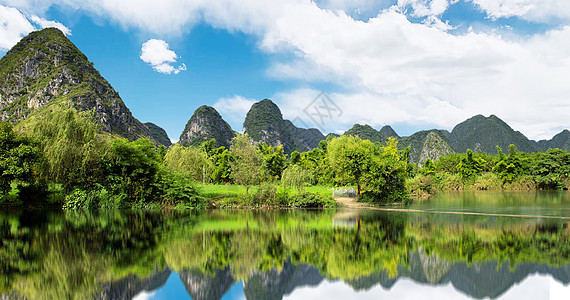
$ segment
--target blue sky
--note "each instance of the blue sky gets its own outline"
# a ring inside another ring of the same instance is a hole
[[[130,0],[117,1],[43,0],[0,0],[0,56],[31,30],[52,26],[60,27],[119,93],[134,115],[143,122],[152,122],[164,128],[172,140],[177,140],[193,111],[203,104],[214,106],[236,131],[241,131],[244,117],[252,103],[269,97],[280,106],[285,117],[326,132],[342,132],[356,123],[367,123],[378,129],[387,124],[392,125],[400,135],[408,135],[418,130],[436,128],[450,129],[456,124],[476,114],[495,114],[532,139],[549,138],[570,125],[570,87],[566,80],[570,75],[570,2],[562,0],[375,0],[325,0],[314,2],[303,0],[276,1]],[[318,125],[305,112],[320,92],[326,93],[342,112]]]

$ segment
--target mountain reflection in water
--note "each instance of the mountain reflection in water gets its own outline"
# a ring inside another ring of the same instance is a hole
[[[53,299],[142,299],[185,298],[200,299],[243,298],[252,299],[313,298],[319,295],[340,299],[383,295],[387,297],[424,298],[448,293],[465,298],[501,298],[520,291],[519,299],[533,299],[537,296],[548,297],[553,284],[563,289],[570,281],[570,252],[568,223],[564,220],[554,220],[368,211],[351,211],[339,209],[318,211],[287,210],[251,211],[246,210],[189,212],[85,211],[48,212],[44,211],[11,211],[0,214],[0,232],[2,239],[0,250],[0,291],[4,298]]]

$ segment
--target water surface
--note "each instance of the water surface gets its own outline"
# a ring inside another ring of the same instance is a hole
[[[297,210],[232,210],[191,212],[93,211],[7,211],[0,213],[0,273],[0,293],[11,297],[37,299],[300,299],[367,299],[390,298],[415,299],[561,299],[569,292],[570,270],[569,220],[538,217],[505,217],[484,215],[455,215],[434,213],[334,209],[317,211]],[[446,195],[413,205],[413,209],[432,211],[503,212],[508,214],[566,216],[568,194],[493,193],[483,194],[462,194]]]

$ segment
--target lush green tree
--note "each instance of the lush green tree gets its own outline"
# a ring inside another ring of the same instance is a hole
[[[398,152],[397,145],[397,140],[390,137],[387,141],[385,146],[380,147],[379,152],[373,156],[369,164],[369,168],[364,174],[363,179],[366,185],[367,189],[365,197],[367,200],[375,202],[379,201],[402,202],[407,202],[409,199],[406,189],[405,184],[408,174],[407,170],[408,164],[405,160],[405,153]]]
[[[230,150],[234,159],[230,164],[232,177],[237,184],[245,185],[246,189],[246,194],[247,194],[250,186],[257,184],[262,180],[263,172],[263,158],[259,152],[258,152],[247,134],[240,134],[233,138]]]
[[[457,169],[462,178],[470,178],[478,174],[480,174],[483,169],[486,162],[481,158],[474,156],[474,155],[471,149],[468,149],[466,153],[466,157],[462,158],[460,163],[457,165]]]
[[[523,161],[516,150],[516,148],[512,143],[509,147],[509,155],[505,156],[501,148],[497,146],[498,151],[497,158],[498,161],[495,165],[492,170],[504,182],[511,182],[524,173]]]
[[[10,184],[16,180],[22,183],[30,184],[34,182],[33,173],[33,169],[34,165],[38,160],[40,156],[39,150],[34,142],[30,138],[14,132],[11,124],[4,122],[0,122],[0,192],[5,193],[10,190]]]
[[[301,158],[300,153],[296,150],[290,154],[290,164],[297,164],[299,163]]]
[[[565,183],[568,179],[568,175],[570,174],[570,152],[558,149],[550,149],[543,153],[538,153],[532,167],[532,171],[533,177],[539,188],[544,189],[559,189],[565,187]]]
[[[194,147],[185,147],[177,144],[170,147],[165,155],[163,164],[168,171],[186,175],[187,176],[198,182],[202,182],[204,180],[209,179],[213,169],[213,163],[208,157],[206,152],[201,149]]]
[[[223,146],[212,150],[210,158],[213,164],[213,170],[211,176],[212,181],[215,183],[228,183],[232,181],[231,174],[231,162],[234,160],[229,150],[228,150]]]
[[[420,172],[421,174],[426,175],[434,175],[436,171],[435,166],[435,165],[429,158],[425,160],[424,165]]]
[[[275,147],[269,146],[264,142],[257,145],[259,151],[262,155],[264,162],[264,168],[268,175],[272,180],[279,180],[285,166],[286,159],[286,155],[284,154],[282,145]]]
[[[363,182],[363,177],[370,169],[372,160],[377,154],[377,150],[374,144],[368,140],[362,140],[358,137],[352,136],[346,136],[344,135],[335,139],[331,140],[328,146],[328,154],[329,162],[337,177],[343,182],[347,181],[357,185],[357,196],[360,196],[360,194]]]
[[[291,187],[296,188],[298,192],[302,192],[304,188],[310,177],[309,172],[303,169],[297,165],[289,165],[283,172],[281,180],[282,184],[286,187]]]
[[[72,108],[62,110],[55,110],[50,113],[49,117],[41,116],[33,124],[30,129],[33,137],[39,141],[43,159],[38,169],[40,178],[47,182],[61,183],[67,192],[78,186],[89,186],[101,181],[104,176],[100,164],[101,159],[108,157],[110,151],[109,138],[98,134],[97,124],[92,120],[92,115],[87,112],[78,112]]]
[[[156,185],[159,180],[158,174],[160,163],[160,158],[153,142],[147,139],[141,139],[131,142],[125,139],[117,138],[112,142],[110,158],[103,161],[107,183],[114,192],[122,195],[132,201],[144,201],[156,196],[155,191]]]

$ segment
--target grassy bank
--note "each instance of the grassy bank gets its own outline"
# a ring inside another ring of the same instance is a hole
[[[217,185],[207,184],[205,185],[198,185],[197,187],[209,207],[218,208],[278,208],[312,208],[335,207],[336,203],[332,196],[332,191],[328,188],[324,186],[311,186],[301,191],[294,189],[286,189],[281,186],[270,184],[249,187],[248,191],[244,185]]]

